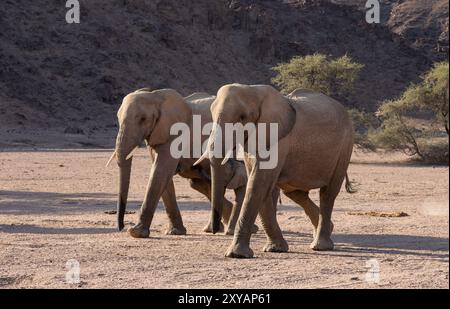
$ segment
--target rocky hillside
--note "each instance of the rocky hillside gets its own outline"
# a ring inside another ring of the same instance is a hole
[[[0,130],[40,128],[72,133],[94,132],[115,127],[115,113],[122,97],[127,93],[141,87],[161,88],[172,87],[184,94],[196,91],[215,93],[221,85],[232,82],[251,83],[269,83],[272,75],[271,67],[294,56],[319,52],[334,56],[349,55],[365,65],[355,95],[346,99],[345,104],[375,111],[378,101],[396,96],[435,61],[448,58],[448,0],[425,1],[413,0],[382,1],[383,23],[376,25],[366,24],[364,16],[364,1],[354,0],[111,0],[81,0],[81,24],[69,24],[65,22],[65,0],[3,0],[0,10]]]
[[[389,30],[398,35],[411,47],[422,52],[430,59],[436,61],[442,60],[448,58],[449,32],[448,33],[449,19],[448,11],[449,7],[448,0],[380,0],[381,8],[381,22],[386,24]],[[333,3],[352,6],[357,9],[364,10],[365,6],[366,0],[332,0]]]

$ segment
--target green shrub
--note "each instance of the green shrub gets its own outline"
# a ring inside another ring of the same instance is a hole
[[[424,158],[416,141],[417,136],[413,136],[416,132],[413,128],[409,127],[398,117],[389,117],[384,120],[379,130],[370,132],[368,138],[371,143],[377,147],[383,148],[389,150],[399,150],[410,156],[418,155],[419,157]]]
[[[423,76],[423,81],[421,86],[419,86],[417,101],[418,106],[423,110],[432,111],[435,115],[436,119],[445,129],[448,136],[449,132],[449,62],[440,62],[435,64],[431,70]]]
[[[430,141],[426,140],[419,142],[424,159],[422,160],[426,163],[431,164],[444,164],[449,165],[449,144],[448,139],[444,140],[440,140]]]
[[[432,69],[423,76],[420,84],[409,86],[399,99],[394,100],[390,100],[383,102],[377,114],[382,120],[382,124],[378,130],[369,133],[369,140],[376,146],[392,150],[400,150],[411,156],[416,156],[421,160],[425,162],[432,163],[448,164],[448,156],[449,112],[448,114],[449,104],[448,100],[449,92],[448,86],[449,84],[449,69],[448,62],[441,62],[434,65]],[[419,111],[423,111],[427,112],[431,115],[430,124],[426,127],[417,127],[415,120],[410,116]]]
[[[377,149],[375,145],[369,138],[369,133],[379,127],[380,123],[378,119],[373,114],[369,113],[356,109],[351,109],[348,111],[352,120],[355,132],[354,135],[354,141],[356,145],[364,149],[371,150],[373,151]]]
[[[316,53],[312,55],[294,57],[287,63],[282,63],[272,68],[278,74],[271,81],[278,86],[283,93],[288,93],[298,88],[308,89],[318,91],[331,96],[345,96],[352,92],[355,82],[358,77],[360,71],[364,66],[352,60],[349,56],[345,55],[336,59],[330,59],[325,55]]]

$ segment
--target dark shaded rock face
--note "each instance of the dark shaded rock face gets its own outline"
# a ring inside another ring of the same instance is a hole
[[[377,26],[365,23],[364,0],[201,0],[197,1],[183,0],[81,0],[81,24],[69,24],[65,22],[66,9],[63,1],[47,0],[26,1],[22,0],[4,0],[0,8],[0,122],[6,126],[64,127],[67,122],[77,122],[111,128],[115,121],[115,113],[125,94],[141,87],[159,88],[172,87],[185,95],[196,90],[215,93],[221,85],[233,82],[248,83],[269,83],[273,73],[269,68],[296,55],[303,55],[319,52],[334,56],[349,55],[365,65],[353,97],[343,98],[346,105],[375,110],[380,100],[396,96],[435,61],[448,58],[448,1],[435,0],[433,5],[420,5],[421,0],[401,1],[382,0],[383,22]]]
[[[440,61],[448,58],[448,48],[449,0],[379,0],[381,7],[381,22],[387,25],[390,30],[401,37],[406,44],[424,54],[431,60],[436,61]],[[331,2],[342,5],[348,5],[358,9],[363,10],[367,0],[330,0]]]
[[[389,28],[395,33],[403,37],[413,48],[418,50],[425,54],[428,58],[434,61],[439,61],[448,58],[449,32],[448,33],[449,19],[449,9],[448,0],[443,1],[441,0],[425,1],[419,0],[411,0],[397,3],[392,6],[391,17],[388,22]]]

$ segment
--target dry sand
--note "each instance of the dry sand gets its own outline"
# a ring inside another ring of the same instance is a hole
[[[231,240],[230,236],[205,234],[201,232],[209,216],[209,203],[204,197],[190,188],[187,180],[176,177],[175,182],[179,204],[188,232],[188,236],[167,236],[163,234],[168,221],[161,204],[157,211],[149,239],[134,239],[115,229],[115,216],[104,213],[115,208],[118,169],[114,166],[103,168],[111,152],[102,150],[26,151],[11,150],[0,153],[0,288],[104,288],[108,287],[119,288],[145,287],[150,288],[379,288],[449,288],[448,192],[449,188],[448,167],[419,166],[405,162],[403,156],[355,153],[350,169],[350,178],[359,184],[357,194],[340,193],[333,213],[335,250],[331,252],[314,252],[309,249],[312,228],[302,209],[284,197],[278,209],[278,219],[290,247],[290,253],[265,253],[261,251],[265,241],[265,235],[261,230],[251,238],[256,258],[247,260],[225,259],[224,253]],[[144,193],[150,164],[144,150],[139,150],[134,161],[129,209],[137,211]],[[66,261],[76,259],[80,264],[80,284],[66,283]],[[409,217],[382,217],[348,214],[352,212],[406,212]],[[366,277],[370,264],[379,278],[379,283],[367,281]],[[136,221],[136,214],[128,214],[125,219],[128,225]],[[311,195],[317,200],[317,191]]]

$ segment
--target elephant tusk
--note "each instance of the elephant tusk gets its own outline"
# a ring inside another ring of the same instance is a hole
[[[105,167],[108,167],[111,162],[116,156],[116,150],[114,150],[114,151],[109,159],[106,164]]]
[[[193,165],[194,166],[198,165],[200,163],[208,157],[209,157],[209,150],[206,150],[202,155]]]
[[[236,159],[239,160],[244,161],[245,159],[245,151],[243,145],[239,143],[237,146],[237,148]]]
[[[221,165],[225,165],[227,162],[231,157],[233,153],[232,150],[229,150],[225,155],[225,156],[222,162],[221,161]]]
[[[192,165],[195,166],[197,165],[206,159],[207,158],[209,159],[211,151],[212,145],[213,141],[212,143],[211,136],[208,140],[208,141],[205,152],[201,155],[201,157]],[[215,132],[215,126],[213,123],[213,128],[211,132]]]
[[[211,157],[212,153],[212,146],[216,137],[217,131],[217,123],[214,122],[211,130],[210,137],[208,140],[207,147],[206,145],[206,150],[202,155],[193,165],[194,166],[198,165],[200,163],[208,157],[208,159]]]
[[[137,146],[127,155],[126,160],[129,160],[134,154],[137,150],[138,150],[139,146]]]

